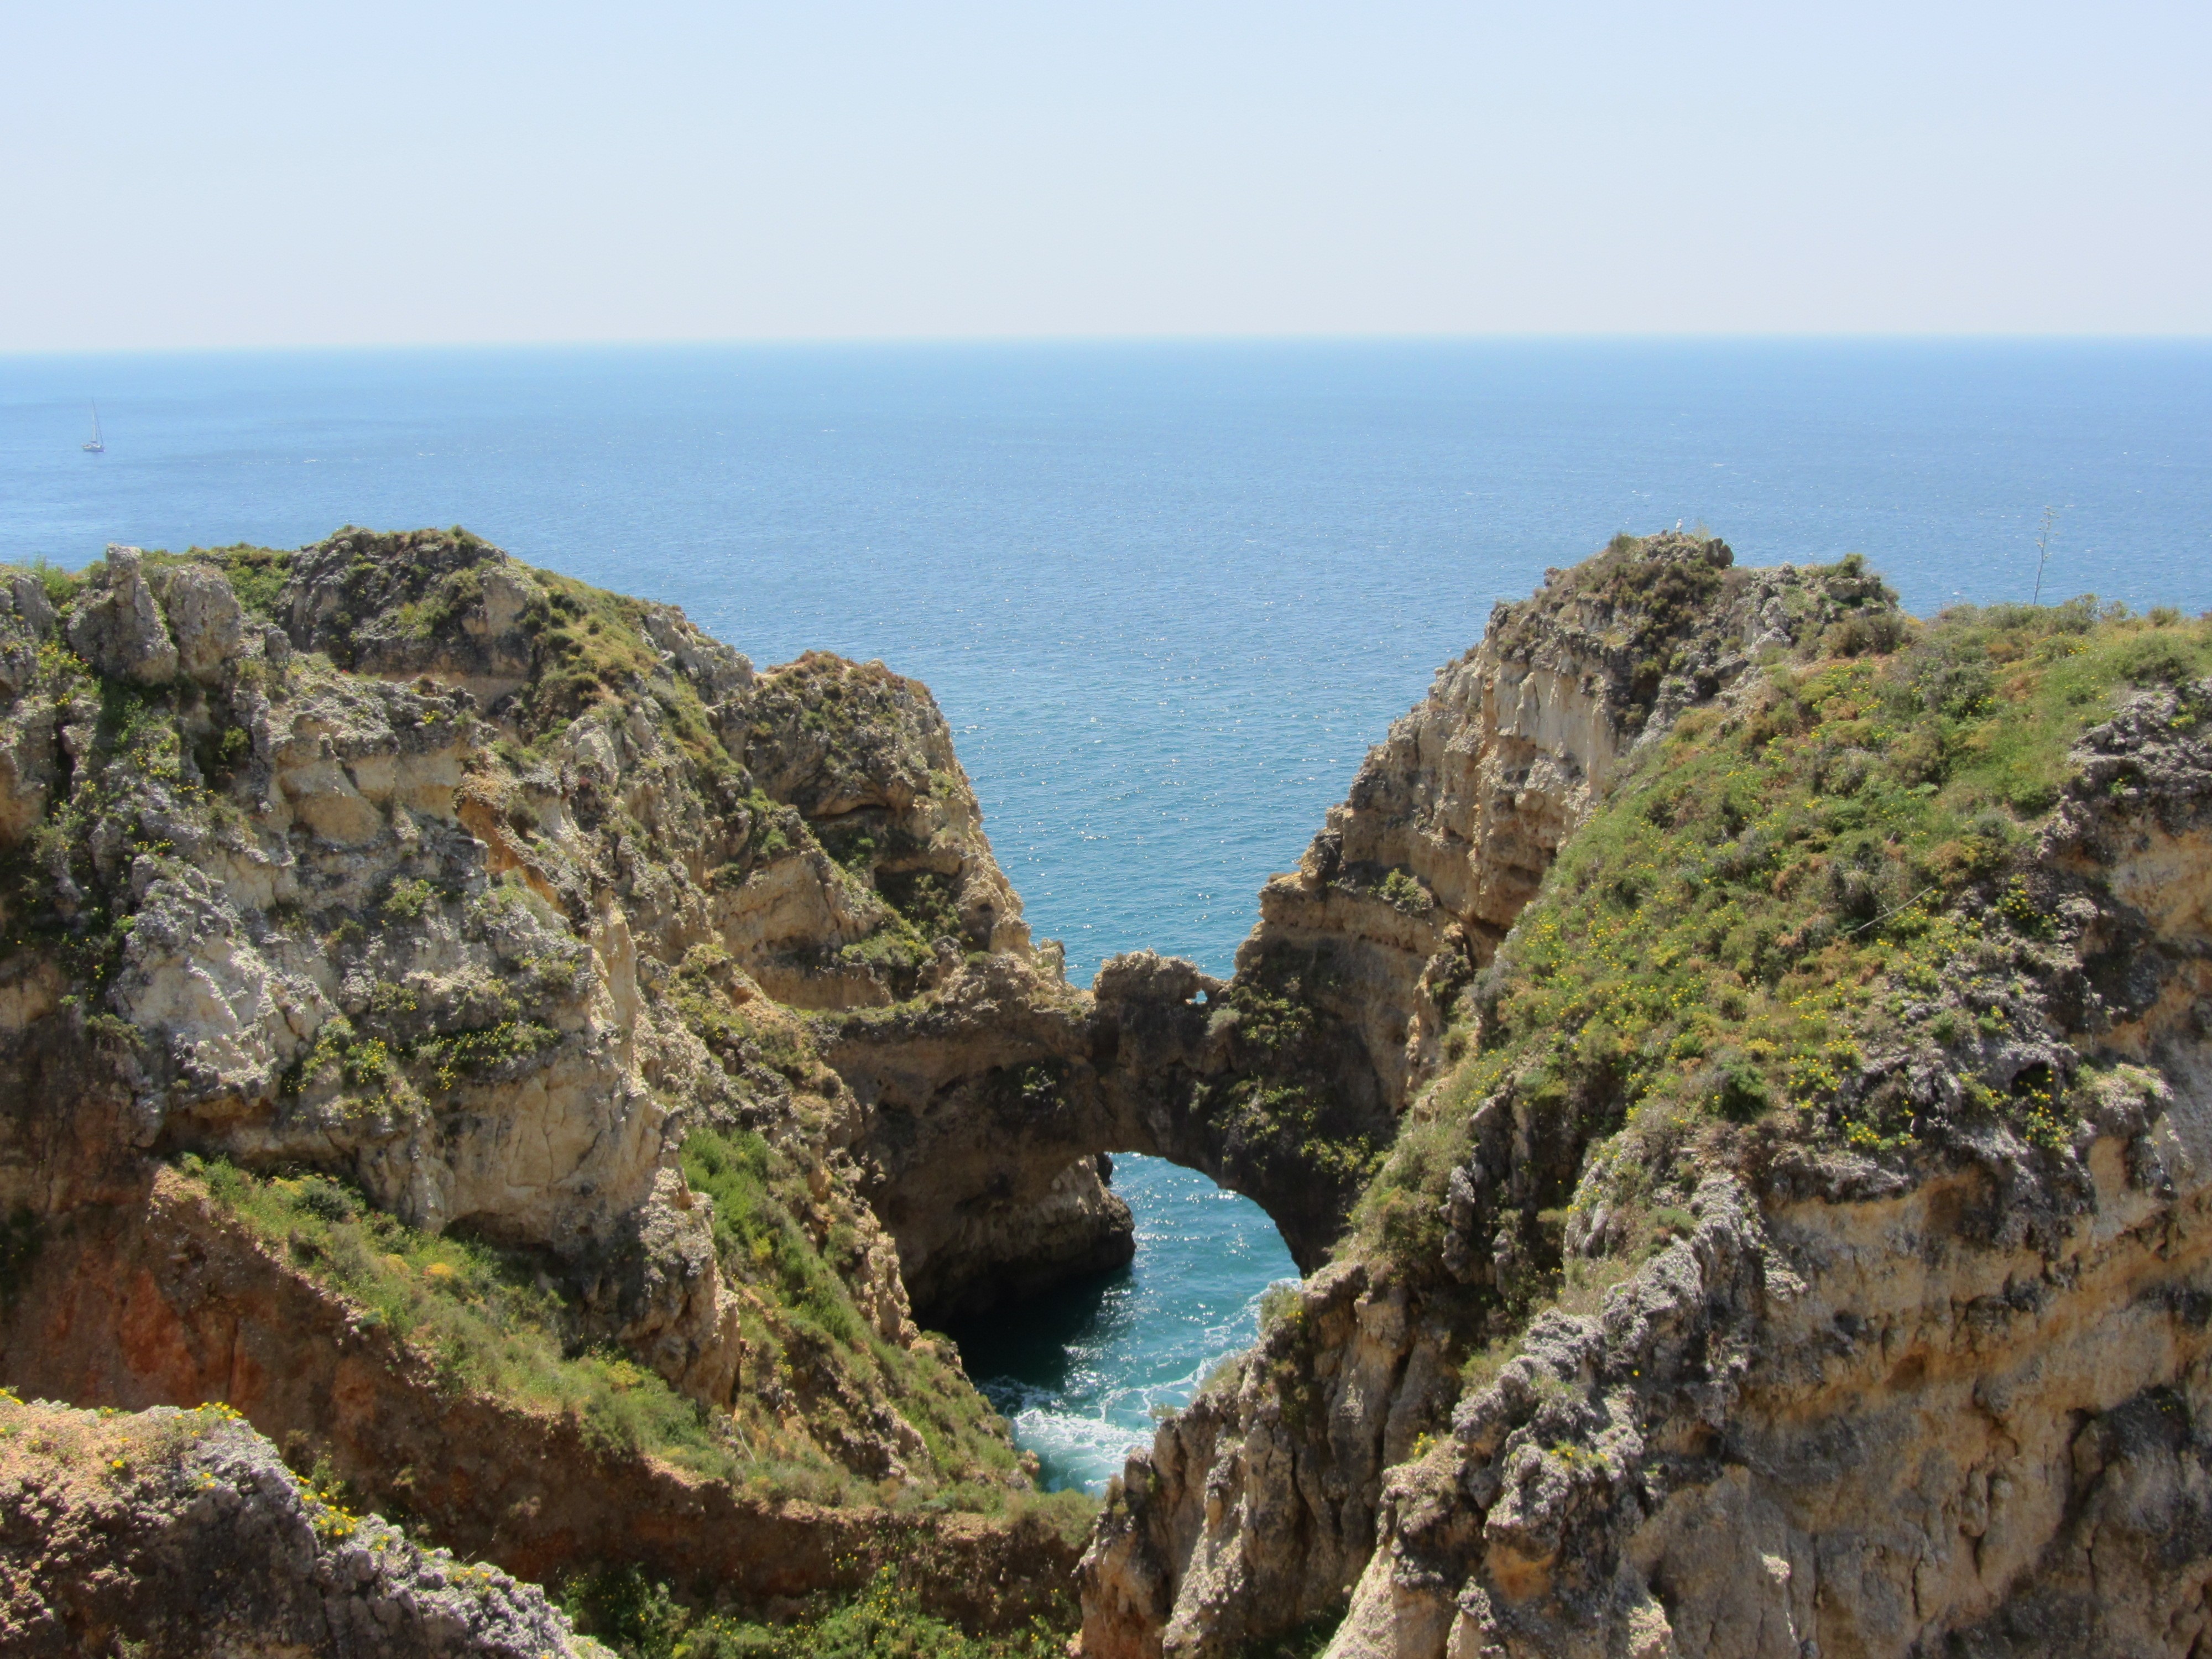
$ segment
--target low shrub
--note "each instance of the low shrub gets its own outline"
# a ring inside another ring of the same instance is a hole
[[[2197,719],[2188,688],[2212,672],[2212,622],[2132,617],[2086,599],[2059,606],[1953,610],[1916,631],[1834,644],[1856,653],[1771,665],[1733,706],[1694,713],[1646,752],[1572,838],[1460,1012],[1476,1037],[1398,1140],[1358,1209],[1358,1248],[1433,1279],[1443,1242],[1439,1212],[1452,1169],[1466,1158],[1469,1119],[1482,1103],[1506,1092],[1539,1122],[1585,1147],[1631,1127],[1637,1158],[1656,1170],[1726,1134],[1802,1136],[1879,1156],[1907,1151],[1918,1136],[1911,1111],[1854,1094],[1864,1039],[1909,1023],[1956,1054],[1978,1030],[1942,1002],[1965,972],[2007,973],[2017,949],[2052,932],[2043,889],[2014,863],[2069,786],[2069,750],[2135,689],[2183,688],[2177,724]],[[2061,1146],[2073,1121],[2060,1090],[1991,1091],[1990,1106],[2037,1146]]]
[[[559,1599],[580,1630],[605,1644],[623,1659],[1061,1659],[1069,1633],[1037,1619],[1012,1634],[975,1635],[923,1608],[915,1590],[901,1583],[896,1570],[885,1566],[855,1594],[817,1598],[797,1619],[775,1624],[685,1606],[664,1585],[648,1580],[633,1566],[580,1577],[565,1587]]]

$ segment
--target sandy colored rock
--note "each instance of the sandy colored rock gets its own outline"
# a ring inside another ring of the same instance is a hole
[[[210,566],[188,563],[168,573],[161,594],[183,672],[201,684],[214,684],[221,678],[227,665],[241,655],[245,635],[243,611],[223,574]]]
[[[742,1414],[793,1454],[873,1481],[1027,1483],[996,1419],[956,1373],[878,1358],[868,1344],[919,1345],[894,1243],[863,1196],[860,1102],[817,1054],[799,1010],[914,998],[939,966],[925,921],[953,949],[1027,962],[1027,935],[928,691],[881,668],[820,657],[764,676],[677,612],[531,570],[465,532],[343,533],[313,548],[149,565],[125,551],[67,601],[58,623],[111,671],[140,672],[164,603],[183,662],[118,726],[98,676],[38,646],[57,619],[19,582],[0,621],[0,663],[22,663],[0,731],[0,836],[45,835],[9,919],[35,925],[38,943],[0,964],[0,1208],[51,1234],[88,1206],[120,1202],[154,1162],[190,1153],[261,1172],[327,1171],[412,1227],[489,1240],[528,1259],[587,1344],[614,1344],[717,1414]],[[684,1138],[701,1127],[760,1150],[773,1228],[792,1227],[854,1315],[827,1341],[799,1310],[782,1254],[741,1249],[679,1165]],[[1087,1168],[1028,1219],[1024,1247],[1078,1271],[1127,1235],[1127,1217]],[[955,1391],[955,1413],[1002,1449],[992,1471],[945,1465],[906,1413],[942,1409],[939,1386]],[[19,1338],[15,1364],[31,1364],[43,1334]]]
[[[2212,1621],[2211,1465],[2200,1428],[2211,1291],[2204,872],[2212,867],[2212,750],[2201,733],[2209,683],[2134,693],[2075,746],[2056,811],[1989,887],[2030,921],[1929,978],[1860,1038],[1838,1089],[1911,1118],[1916,1157],[1780,1145],[1762,1163],[1711,1169],[1650,1246],[1629,1244],[1631,1161],[1656,1157],[1648,1137],[1598,1142],[1514,1077],[1467,1105],[1468,1152],[1442,1194],[1442,1249],[1410,1291],[1385,1259],[1346,1261],[1310,1279],[1238,1369],[1161,1429],[1109,1502],[1084,1565],[1086,1655],[1223,1654],[1314,1620],[1346,1659],[1648,1655],[2191,1654]],[[1352,852],[1379,849],[1421,884],[1477,953],[1496,951],[1512,904],[1600,791],[1579,732],[1615,730],[1555,679],[1538,704],[1512,699],[1514,728],[1553,745],[1526,759],[1534,826],[1440,804],[1480,802],[1473,755],[1504,753],[1504,725],[1487,722],[1467,759],[1401,726],[1394,770],[1365,772],[1288,900],[1314,942],[1344,929],[1374,963],[1363,1048],[1384,1078],[1401,1017],[1413,1030],[1425,982],[1376,902],[1340,896]],[[1603,1297],[1516,1328],[1498,1297],[1541,1279],[1526,1249],[1539,1212],[1560,1228],[1568,1258],[1626,1269]],[[1781,596],[1749,589],[1755,638],[1860,648],[1881,623],[1823,614],[1818,584],[1794,625]],[[2076,1120],[2063,1143],[1978,1103],[2044,1079],[2075,1079]],[[1478,659],[1540,638],[1540,610],[1499,618]],[[1716,684],[1721,721],[1754,719],[1756,677]],[[1404,1074],[1418,1103],[1424,1070],[1409,1047]]]

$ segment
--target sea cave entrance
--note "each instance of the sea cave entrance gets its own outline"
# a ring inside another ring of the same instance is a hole
[[[1047,1487],[1101,1490],[1135,1446],[1149,1443],[1157,1414],[1186,1404],[1216,1364],[1249,1346],[1256,1335],[1260,1303],[1270,1285],[1298,1278],[1296,1267],[1274,1224],[1254,1200],[1218,1186],[1203,1173],[1155,1157],[1115,1154],[1111,1188],[1129,1205],[1135,1227],[1136,1255],[1127,1267],[1066,1283],[1025,1302],[952,1324],[968,1373],[1013,1426],[1018,1443],[1037,1455]]]

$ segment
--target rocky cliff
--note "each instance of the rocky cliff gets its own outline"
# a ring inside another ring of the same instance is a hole
[[[2206,1626],[2212,1554],[2205,1409],[2205,870],[2212,629],[2177,617],[2020,608],[1908,624],[1863,569],[1735,573],[1713,551],[1664,539],[1619,546],[1495,617],[1487,639],[1374,754],[1297,878],[1276,883],[1239,977],[1292,949],[1356,965],[1355,991],[1282,982],[1314,1018],[1357,1036],[1328,1086],[1404,1103],[1404,1122],[1333,1261],[1274,1314],[1259,1346],[1133,1459],[1084,1563],[1086,1654],[1210,1653],[1304,1626],[1342,1655],[2191,1653]],[[1673,586],[1685,602],[1652,647],[1654,610],[1599,609]]]
[[[1003,1426],[911,1316],[898,1245],[870,1203],[869,1110],[822,1056],[809,1021],[823,1011],[930,1006],[969,975],[1005,970],[1065,996],[1036,957],[927,690],[880,667],[815,655],[763,673],[668,608],[621,598],[525,566],[465,532],[344,533],[293,554],[245,547],[171,557],[117,547],[82,578],[15,574],[0,617],[0,1213],[7,1216],[0,1375],[83,1404],[235,1400],[276,1433],[404,1504],[365,1421],[407,1430],[419,1504],[497,1558],[574,1567],[580,1553],[514,1516],[491,1524],[477,1493],[438,1491],[430,1471],[471,1467],[453,1392],[508,1404],[512,1444],[550,1410],[592,1446],[684,1463],[744,1509],[811,1497],[1000,1510],[1030,1485]],[[1127,1248],[1127,1214],[1085,1164],[1039,1228],[1073,1258]],[[623,1529],[583,1528],[611,1552],[655,1536],[646,1479]],[[840,1523],[786,1551],[835,1582]],[[331,1369],[370,1329],[375,1356]]]
[[[1863,564],[1746,571],[1706,538],[1625,538],[1511,606],[1373,753],[1295,873],[1273,881],[1230,981],[1146,951],[1111,960],[1086,993],[1030,939],[927,691],[884,669],[817,655],[763,672],[662,608],[532,570],[464,532],[343,533],[307,550],[110,555],[82,577],[6,573],[0,635],[0,1378],[81,1406],[235,1405],[301,1468],[319,1462],[419,1532],[533,1579],[622,1565],[760,1610],[908,1564],[929,1607],[979,1629],[1015,1626],[1064,1596],[1073,1553],[950,1349],[916,1325],[1127,1257],[1131,1231],[1104,1153],[1164,1154],[1261,1200],[1310,1276],[1117,1484],[1081,1564],[1085,1652],[1103,1659],[1327,1639],[1340,1655],[2190,1653],[2206,1626],[2212,1531],[2205,1390],[2212,860],[2212,626],[2077,604],[1908,619]],[[68,1603],[94,1638],[175,1564],[161,1495],[86,1502],[120,1550],[116,1597]],[[296,1550],[257,1589],[280,1620],[379,1603]]]

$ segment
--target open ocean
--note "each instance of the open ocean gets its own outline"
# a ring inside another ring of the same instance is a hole
[[[1266,874],[1291,866],[1371,743],[1481,631],[1489,610],[1622,531],[1705,525],[1751,564],[1868,555],[1916,611],[2030,597],[2043,511],[2058,508],[2044,593],[2212,609],[2212,343],[1582,341],[572,348],[0,357],[0,560],[84,564],[113,540],[154,547],[314,541],[339,526],[466,525],[526,561],[676,604],[765,665],[814,647],[885,661],[936,692],[1036,934],[1064,939],[1079,979],[1113,951],[1148,945],[1225,971]],[[1221,1355],[1250,1339],[1259,1292],[1292,1268],[1262,1215],[1187,1170],[1120,1158],[1115,1182],[1139,1215],[1135,1267],[964,1340],[976,1372],[1058,1480],[1097,1485]],[[108,453],[80,452],[96,398]]]

